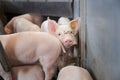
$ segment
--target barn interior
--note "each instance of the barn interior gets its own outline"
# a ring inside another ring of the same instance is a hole
[[[71,61],[75,62],[75,65],[78,66],[82,67],[88,70],[90,73],[93,79],[94,80],[120,80],[119,73],[120,75],[120,68],[119,70],[120,64],[120,57],[119,59],[120,53],[119,55],[120,49],[119,50],[120,44],[120,35],[119,37],[120,29],[120,23],[119,25],[120,18],[119,13],[120,15],[120,9],[119,11],[120,5],[120,1],[118,0],[70,0],[1,0],[0,3],[0,12],[1,16],[0,17],[4,25],[14,17],[22,14],[29,13],[39,13],[44,16],[44,20],[47,19],[48,15],[51,19],[53,19],[57,21],[59,17],[64,16],[62,17],[67,17],[71,19],[74,19],[78,17],[80,18],[79,27],[80,27],[79,30],[77,38],[78,39],[78,43],[75,47],[73,51],[74,55],[74,58],[70,60],[71,63]],[[0,28],[0,34],[4,34],[3,28]],[[3,51],[0,51],[0,53],[3,53]],[[56,76],[55,78],[52,80],[56,80]],[[0,80],[2,79],[1,77]]]

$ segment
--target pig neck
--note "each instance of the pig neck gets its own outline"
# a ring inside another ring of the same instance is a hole
[[[69,47],[71,48],[67,48],[66,51],[68,56],[73,57],[73,51],[74,47]]]
[[[66,48],[60,40],[61,43],[62,53],[67,55],[68,56],[73,56],[73,52],[74,46],[70,47],[71,48]]]

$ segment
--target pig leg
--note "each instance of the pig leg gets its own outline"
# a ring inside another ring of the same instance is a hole
[[[54,76],[55,71],[54,67],[50,66],[52,67],[49,66],[48,67],[44,67],[43,69],[45,72],[45,80],[52,80],[53,74]]]
[[[46,57],[45,58],[41,58],[40,61],[41,65],[43,65],[43,70],[45,74],[45,80],[51,80],[56,70],[56,66],[52,64],[55,64],[55,59],[54,61],[52,57],[52,59],[47,58],[49,59],[45,59]]]

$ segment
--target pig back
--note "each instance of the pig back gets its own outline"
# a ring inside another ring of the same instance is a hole
[[[13,25],[13,30],[14,28],[13,32],[18,32],[31,31],[40,31],[40,30],[39,26],[33,23],[26,19],[22,18],[18,18],[14,20]]]
[[[58,76],[57,80],[93,80],[89,73],[86,69],[80,67],[74,66],[69,66],[62,68],[59,73]]]

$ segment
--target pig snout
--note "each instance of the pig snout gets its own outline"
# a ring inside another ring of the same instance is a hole
[[[68,48],[72,46],[77,45],[77,41],[70,36],[66,36],[64,39],[63,44],[64,42],[64,46]]]
[[[65,38],[64,42],[66,43],[64,44],[71,45],[73,43],[72,39],[68,37],[66,38]]]

